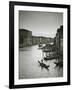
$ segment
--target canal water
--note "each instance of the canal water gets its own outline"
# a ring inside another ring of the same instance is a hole
[[[54,60],[56,59],[45,61],[42,62],[46,64],[46,65],[50,65],[49,69],[43,68],[39,65],[38,60],[41,61],[42,57],[43,58],[42,54],[42,50],[38,48],[38,45],[33,45],[35,46],[23,47],[25,48],[20,48],[19,53],[19,79],[23,79],[36,78],[41,78],[56,77],[62,77],[63,75],[63,68],[61,67],[55,67],[57,66],[53,63],[57,60]]]

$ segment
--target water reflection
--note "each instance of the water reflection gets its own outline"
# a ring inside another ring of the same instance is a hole
[[[41,61],[43,57],[42,54],[42,50],[37,48],[39,47],[36,45],[35,46],[25,47],[21,49],[20,48],[19,55],[19,77],[20,79],[31,78],[38,78],[53,77],[62,77],[63,75],[63,68],[58,66],[56,66],[55,61],[56,63],[56,59],[45,61],[41,62],[43,61]],[[40,64],[39,62],[40,60]],[[41,64],[42,63],[44,64]]]

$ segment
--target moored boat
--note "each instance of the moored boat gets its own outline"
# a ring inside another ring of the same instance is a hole
[[[53,63],[57,65],[55,66],[63,66],[63,61],[57,61],[59,62],[55,62]]]

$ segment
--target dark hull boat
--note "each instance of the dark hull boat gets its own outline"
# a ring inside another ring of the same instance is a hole
[[[49,67],[49,65],[47,65],[42,62],[41,63],[38,59],[38,63],[39,63],[41,67],[48,69]]]
[[[47,57],[44,57],[45,62],[46,61],[49,60],[56,59],[55,55],[54,57],[49,57],[51,56]]]
[[[63,66],[63,62],[61,61],[59,62],[55,62],[53,63],[57,65],[55,66],[61,66],[62,67]]]

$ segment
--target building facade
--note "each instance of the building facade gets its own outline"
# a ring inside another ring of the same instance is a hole
[[[54,39],[52,38],[39,36],[32,36],[32,45],[41,44],[45,44],[54,42]]]
[[[19,29],[19,47],[24,47],[33,45],[44,44],[51,43],[55,40],[52,38],[40,36],[32,36],[32,31],[31,31],[24,29]]]
[[[24,29],[19,29],[19,47],[31,46],[32,44],[32,31],[31,31]]]
[[[63,55],[63,26],[59,26],[61,27],[57,29],[56,37],[54,39],[54,44],[56,48],[56,52]]]

